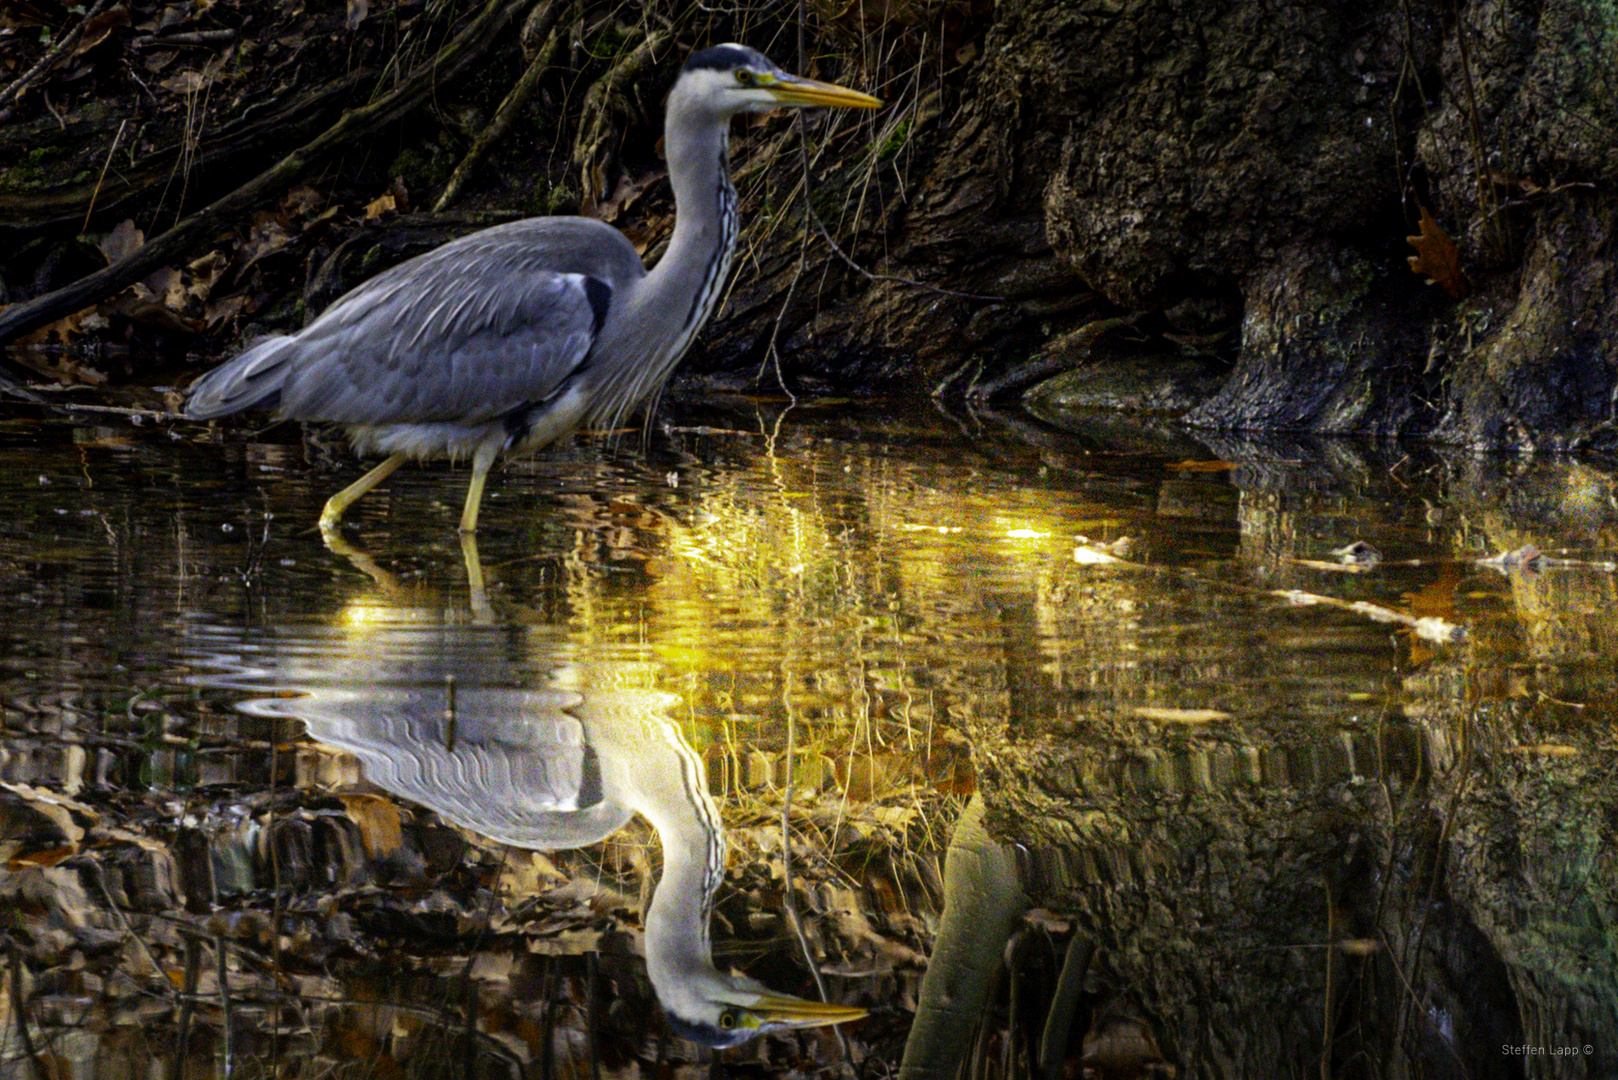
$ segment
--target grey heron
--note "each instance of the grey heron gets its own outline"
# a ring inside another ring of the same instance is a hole
[[[195,382],[184,405],[187,416],[208,420],[254,407],[271,407],[285,418],[345,424],[356,453],[387,455],[381,463],[327,501],[321,515],[322,530],[333,530],[346,509],[409,458],[471,458],[472,474],[458,528],[474,533],[488,471],[502,453],[537,449],[586,426],[610,428],[655,397],[719,302],[738,235],[737,197],[728,175],[728,126],[734,115],[792,107],[829,106],[876,108],[880,99],[853,90],[788,74],[751,48],[729,43],[697,51],[687,60],[667,100],[664,143],[677,217],[666,252],[649,273],[624,234],[602,222],[575,216],[526,219],[479,231],[393,267],[343,295],[300,332],[265,338]]]
[[[713,1047],[731,1047],[766,1032],[839,1023],[863,1017],[867,1010],[775,993],[750,977],[714,967],[709,929],[713,903],[726,871],[726,835],[718,808],[708,791],[704,766],[671,714],[679,699],[649,690],[618,687],[613,671],[553,671],[551,682],[608,683],[607,688],[514,689],[509,630],[414,622],[377,625],[274,658],[259,648],[240,650],[240,664],[226,641],[208,645],[206,666],[249,678],[203,676],[203,684],[277,691],[242,706],[253,714],[300,718],[312,737],[357,756],[369,781],[458,825],[504,843],[543,851],[583,847],[608,838],[639,812],[656,829],[663,851],[663,869],[644,918],[644,952],[648,976],[674,1032]],[[444,676],[457,676],[451,691]]]

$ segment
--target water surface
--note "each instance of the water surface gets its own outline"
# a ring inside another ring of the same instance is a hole
[[[784,1035],[719,1055],[727,1068],[836,1074],[845,1051],[871,1077],[898,1063],[943,902],[942,853],[966,797],[981,789],[993,831],[1025,852],[1029,901],[1044,910],[1013,945],[1019,972],[969,1017],[990,1070],[1031,1066],[1067,935],[1097,941],[1067,1050],[1075,1068],[1102,1015],[1125,1015],[1185,1077],[1238,1069],[1335,1076],[1430,1074],[1444,1060],[1466,1075],[1596,1075],[1615,1052],[1614,925],[1614,477],[1600,462],[1456,460],[1409,448],[1195,442],[1141,425],[944,415],[878,404],[741,402],[665,412],[654,439],[585,440],[496,472],[472,563],[454,533],[467,474],[441,465],[404,469],[351,510],[335,550],[312,527],[324,498],[358,473],[348,454],[281,429],[210,437],[199,426],[14,417],[0,425],[1,769],[9,970],[0,998],[6,1070],[51,1055],[66,1075],[565,1075],[574,1067],[630,1076],[707,1059],[664,1029],[636,953],[658,849],[644,826],[595,849],[544,857],[485,840],[365,778],[356,758],[310,739],[297,703],[322,694],[445,696],[443,657],[474,658],[482,684],[521,699],[574,686],[652,695],[706,770],[733,848],[714,926],[716,956],[781,990],[872,1007],[843,1045],[825,1033]],[[816,988],[782,905],[793,898],[824,987]],[[1361,540],[1381,561],[1350,573],[1333,552]],[[794,859],[785,865],[778,823],[791,777]],[[1590,1041],[1598,1061],[1548,1049]]]

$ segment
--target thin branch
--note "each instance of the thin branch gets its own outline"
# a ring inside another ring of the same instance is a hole
[[[25,990],[22,974],[24,962],[21,950],[16,941],[8,933],[5,938],[8,951],[11,957],[12,1005],[25,1055],[29,1058],[33,1068],[40,1080],[49,1080],[50,1074],[34,1042],[28,1025]]]
[[[110,0],[97,0],[76,27],[60,38],[30,69],[0,92],[0,108],[5,108],[14,103],[76,44],[91,21],[100,15]]]
[[[120,291],[155,270],[184,256],[237,214],[297,181],[326,155],[350,147],[354,141],[408,114],[436,89],[464,72],[501,38],[503,29],[530,0],[487,0],[479,14],[431,60],[419,66],[411,76],[370,104],[347,112],[326,131],[257,177],[182,221],[125,258],[66,287],[0,311],[0,344],[81,309]]]
[[[562,0],[553,0],[531,27],[525,25],[524,32],[545,36],[544,44],[536,53],[533,60],[499,106],[493,118],[479,135],[449,178],[433,207],[435,213],[443,211],[458,198],[464,185],[495,144],[505,136],[533,96],[541,79],[556,61],[565,37],[554,29],[566,5]]]

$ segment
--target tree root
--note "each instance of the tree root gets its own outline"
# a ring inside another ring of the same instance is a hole
[[[131,169],[119,170],[119,177],[102,185],[97,195],[95,180],[20,193],[0,192],[0,233],[41,233],[58,226],[81,227],[93,198],[97,220],[107,220],[143,194],[168,182],[184,149],[177,143],[145,156]],[[223,173],[239,167],[243,156],[261,153],[274,145],[278,135],[310,126],[351,96],[356,86],[375,75],[374,71],[361,69],[307,93],[272,114],[224,127],[193,153],[190,167],[194,174],[220,166]]]
[[[523,28],[524,40],[542,36],[545,42],[537,51],[528,67],[502,101],[493,118],[474,142],[449,178],[433,207],[434,212],[442,212],[458,198],[464,185],[495,144],[504,137],[536,91],[540,80],[554,63],[564,38],[554,29],[566,4],[563,0],[553,0],[528,19]]]
[[[321,134],[255,178],[182,221],[125,258],[66,287],[0,311],[0,343],[82,309],[129,286],[152,271],[181,258],[248,207],[296,182],[327,154],[349,147],[356,140],[400,119],[430,97],[433,90],[462,74],[502,37],[505,27],[530,0],[487,0],[478,14],[433,57],[397,86],[368,105],[347,112]]]
[[[657,61],[657,54],[671,37],[666,30],[649,32],[641,44],[627,53],[588,89],[583,106],[583,122],[572,153],[572,163],[580,170],[584,207],[593,205],[610,194],[603,190],[607,166],[614,155],[608,146],[615,132],[612,123],[626,99],[627,87]]]
[[[1077,366],[1081,358],[1088,358],[1090,348],[1107,332],[1135,323],[1142,313],[1137,312],[1127,315],[1093,320],[1066,336],[1063,343],[1067,346],[1062,355],[1039,356],[981,382],[974,378],[964,392],[965,399],[974,402],[994,401],[1021,392],[1036,383]]]

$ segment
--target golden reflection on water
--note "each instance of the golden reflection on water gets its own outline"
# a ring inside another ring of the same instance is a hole
[[[235,711],[244,695],[274,693],[288,667],[317,671],[340,655],[387,657],[399,634],[450,628],[498,645],[511,686],[544,687],[563,668],[615,671],[637,689],[665,694],[737,837],[731,885],[758,903],[728,913],[739,955],[803,976],[779,914],[778,817],[791,776],[808,873],[804,904],[823,964],[850,1000],[913,1002],[938,909],[938,860],[962,801],[981,785],[995,826],[1064,867],[1078,866],[1180,912],[1174,837],[1240,806],[1260,832],[1280,807],[1347,860],[1337,829],[1372,789],[1431,804],[1461,832],[1506,829],[1599,885],[1612,841],[1545,833],[1525,815],[1482,821],[1459,810],[1468,792],[1509,800],[1526,786],[1560,811],[1578,783],[1609,791],[1614,740],[1615,574],[1592,565],[1501,572],[1485,560],[1526,546],[1590,565],[1618,551],[1611,473],[1592,463],[1387,462],[1348,447],[1322,454],[1230,447],[1214,462],[1189,461],[1183,445],[1127,455],[1059,434],[978,429],[838,407],[676,429],[642,455],[585,442],[517,466],[489,497],[475,549],[453,536],[459,484],[441,468],[407,470],[356,508],[350,528],[329,550],[310,528],[331,480],[288,445],[196,447],[150,435],[83,444],[0,430],[0,562],[11,598],[0,614],[7,826],[0,843],[12,879],[32,888],[70,876],[50,859],[106,858],[137,838],[173,852],[174,880],[141,895],[196,912],[263,907],[265,865],[229,808],[257,799],[341,797],[341,820],[365,821],[352,762],[294,746],[301,733]],[[197,683],[212,647],[258,672],[237,688]],[[1330,571],[1331,551],[1358,539],[1376,546],[1386,562],[1362,574]],[[1379,609],[1459,627],[1465,639],[1436,641],[1364,615]],[[907,1014],[859,1028],[875,1054],[895,1061]],[[484,876],[537,888],[552,872],[536,861],[517,874],[480,847]],[[1086,912],[1096,898],[1052,870],[1045,900]],[[1253,949],[1316,946],[1325,930],[1276,918],[1298,940],[1251,942]],[[380,870],[363,843],[337,860],[353,882]],[[1121,982],[1142,972],[1102,954],[1097,966]],[[632,846],[613,861],[649,870],[648,848]],[[1284,604],[1281,592],[1324,596],[1340,606]],[[96,899],[92,921],[116,934],[118,920]],[[124,832],[96,835],[87,813]],[[1127,934],[1126,902],[1108,916]],[[191,807],[180,826],[161,806]],[[74,800],[52,810],[36,791]],[[30,970],[64,961],[44,951]]]

